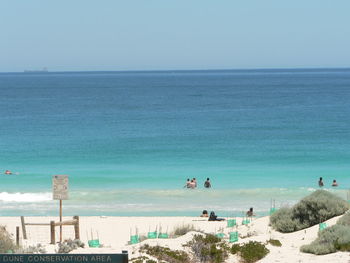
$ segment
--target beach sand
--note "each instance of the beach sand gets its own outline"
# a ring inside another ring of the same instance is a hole
[[[177,238],[161,239],[148,239],[136,245],[127,245],[130,238],[130,233],[134,234],[137,229],[140,236],[145,235],[150,231],[159,230],[160,225],[163,232],[171,233],[177,227],[184,225],[192,225],[197,229],[209,233],[217,233],[222,230],[226,235],[233,230],[226,227],[228,222],[222,221],[210,222],[203,218],[197,217],[127,217],[85,216],[80,218],[80,239],[86,244],[89,239],[98,238],[103,247],[97,248],[79,248],[71,253],[121,253],[123,249],[129,251],[129,259],[140,256],[138,249],[142,244],[158,245],[168,247],[171,249],[185,249],[181,246],[188,242],[196,232],[190,232],[183,236]],[[239,235],[242,237],[251,234],[251,237],[239,238],[238,243],[253,241],[265,242],[271,238],[280,240],[283,247],[275,247],[271,245],[267,245],[270,252],[266,257],[258,262],[326,262],[349,262],[350,257],[350,253],[346,252],[341,252],[320,256],[303,253],[299,251],[300,246],[307,244],[314,240],[317,236],[318,230],[318,225],[294,233],[284,234],[272,230],[269,226],[269,216],[253,219],[249,226],[241,225],[242,219],[237,217]],[[22,240],[22,231],[20,234],[21,239],[20,243],[25,247],[39,243],[46,246],[47,253],[54,253],[57,249],[57,245],[49,245],[50,241],[50,230],[49,226],[27,226],[27,230],[28,240]],[[8,231],[15,236],[16,226],[21,226],[20,217],[0,217],[0,225],[5,225]],[[49,223],[51,220],[58,221],[58,217],[25,217],[26,223]],[[74,228],[71,226],[63,226],[63,239],[74,238]],[[334,225],[339,216],[326,221],[328,226]],[[240,262],[236,256],[231,256],[226,262]],[[59,240],[59,226],[56,229],[56,240]],[[73,218],[64,216],[63,220],[69,220]]]

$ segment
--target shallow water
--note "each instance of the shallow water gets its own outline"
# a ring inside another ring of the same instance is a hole
[[[350,182],[349,172],[350,144],[350,69],[319,70],[263,70],[151,72],[35,73],[0,73],[0,170],[10,169],[17,175],[1,175],[0,194],[0,215],[52,215],[57,213],[57,201],[51,201],[51,180],[53,174],[68,174],[70,178],[70,199],[64,202],[64,210],[66,214],[97,215],[197,215],[203,209],[238,215],[252,206],[262,214],[267,213],[274,198],[277,206],[291,204],[315,189],[319,177],[323,177],[327,188],[335,178],[339,183],[339,190],[329,189],[346,198]],[[199,181],[199,189],[193,190],[183,189],[186,179],[194,177]],[[203,183],[208,176],[212,180],[213,189],[203,189]]]

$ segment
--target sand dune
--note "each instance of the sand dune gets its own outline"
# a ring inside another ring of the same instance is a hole
[[[172,249],[183,249],[182,245],[188,242],[196,232],[190,232],[183,236],[172,239],[148,239],[136,245],[127,245],[130,238],[130,233],[134,234],[137,228],[139,235],[146,235],[148,231],[159,230],[161,226],[163,232],[171,233],[176,227],[189,224],[206,233],[216,233],[221,231],[227,235],[233,228],[227,228],[227,221],[210,222],[198,217],[105,217],[89,216],[87,217],[80,217],[80,233],[81,239],[85,244],[93,235],[93,238],[98,238],[103,247],[99,248],[87,248],[75,250],[74,253],[119,253],[123,250],[128,250],[130,258],[139,256],[138,248],[143,244],[166,246]],[[237,221],[240,225],[237,227],[240,237],[238,243],[247,242],[251,240],[265,242],[271,238],[280,240],[283,247],[275,247],[267,244],[270,253],[259,262],[319,262],[349,262],[350,256],[349,252],[340,252],[322,256],[316,256],[311,254],[301,253],[299,249],[301,245],[307,244],[314,240],[317,236],[318,226],[314,226],[310,228],[293,233],[283,234],[272,230],[269,226],[269,217],[254,219],[248,226],[240,224],[242,219],[237,217]],[[49,245],[50,241],[50,231],[49,226],[27,226],[28,240],[23,240],[21,235],[21,244],[26,247],[40,243],[46,246],[47,252],[54,253],[57,249],[57,245]],[[21,226],[20,217],[0,217],[0,225],[5,225],[10,233],[15,234],[16,226]],[[58,217],[25,217],[26,222],[47,223],[53,220],[58,221]],[[74,238],[74,234],[73,227],[69,226],[63,227],[63,239]],[[335,217],[327,221],[327,225],[333,225],[339,217]],[[239,262],[235,256],[231,256],[226,262]],[[59,240],[59,227],[56,230],[56,240]],[[64,217],[64,221],[72,218],[70,217]]]

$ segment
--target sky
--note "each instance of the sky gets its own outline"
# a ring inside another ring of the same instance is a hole
[[[6,72],[41,69],[46,66],[49,71],[135,70],[229,69],[270,68],[315,68],[350,67],[350,0],[295,0],[291,1],[271,0],[134,0],[55,0],[0,0],[0,72]]]

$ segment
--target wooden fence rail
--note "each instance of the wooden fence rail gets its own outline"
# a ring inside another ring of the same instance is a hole
[[[80,239],[80,237],[79,216],[74,216],[72,220],[68,220],[60,222],[50,221],[50,223],[26,223],[24,219],[24,216],[21,216],[21,223],[22,227],[23,239],[27,239],[26,225],[27,226],[31,225],[34,226],[50,226],[50,234],[51,240],[50,244],[55,244],[55,227],[57,226],[61,226],[74,225],[75,239]]]

